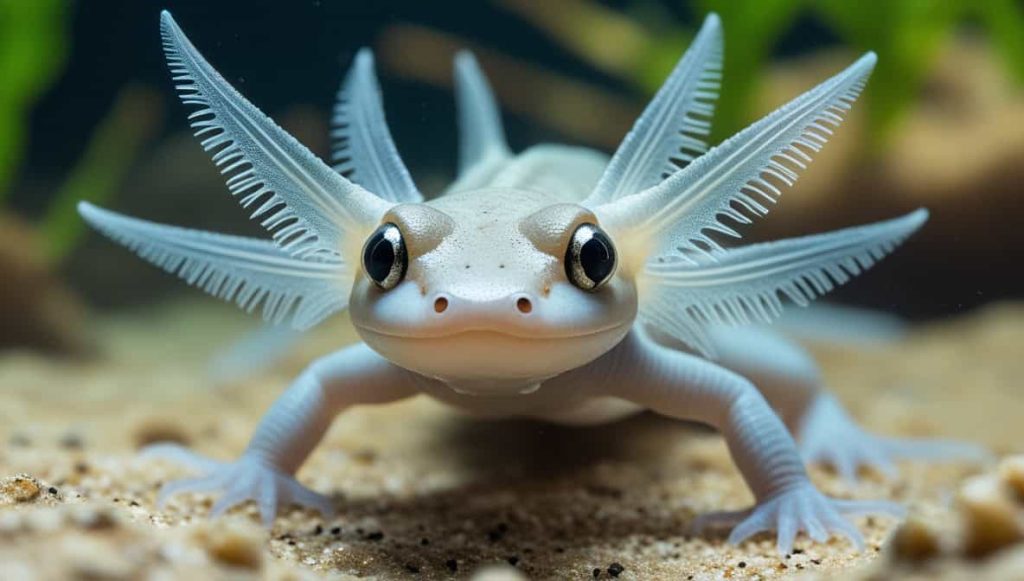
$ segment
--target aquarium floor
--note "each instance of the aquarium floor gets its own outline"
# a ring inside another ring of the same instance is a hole
[[[687,525],[697,512],[746,506],[751,501],[720,438],[710,431],[647,415],[604,427],[572,429],[522,421],[487,423],[470,420],[424,398],[376,408],[359,408],[342,415],[298,476],[305,484],[336,497],[339,515],[328,522],[299,509],[285,513],[266,534],[249,505],[213,522],[205,517],[212,498],[201,494],[176,497],[160,512],[153,501],[161,482],[187,475],[176,466],[136,456],[144,443],[172,438],[216,458],[232,458],[243,448],[259,416],[307,360],[355,338],[343,320],[317,330],[272,370],[215,387],[205,361],[250,326],[246,320],[206,303],[186,303],[119,318],[97,318],[93,331],[102,356],[79,362],[57,361],[30,354],[7,354],[0,363],[0,578],[204,578],[258,575],[273,578],[360,577],[446,579],[451,577],[593,579],[779,578],[795,574],[858,578],[964,576],[1007,578],[1007,570],[1024,577],[1024,547],[1014,546],[986,559],[966,560],[954,545],[925,563],[911,564],[888,546],[895,524],[882,518],[862,521],[869,548],[858,555],[840,540],[821,545],[801,539],[794,555],[778,557],[768,536],[735,548],[720,539],[687,537]],[[1006,305],[921,329],[901,343],[876,349],[816,347],[830,385],[864,424],[885,434],[949,436],[982,442],[1002,455],[1024,446],[1024,356],[1024,307]],[[955,497],[960,483],[973,472],[970,466],[903,463],[899,479],[888,483],[870,473],[858,485],[846,485],[826,470],[814,470],[813,479],[831,495],[864,498],[886,497],[908,502],[915,514],[931,514],[956,527]]]

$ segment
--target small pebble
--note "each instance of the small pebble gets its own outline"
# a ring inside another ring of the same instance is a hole
[[[939,535],[934,525],[915,513],[911,513],[906,520],[895,533],[892,540],[892,548],[894,556],[898,559],[913,562],[919,562],[927,560],[939,554],[940,550]]]
[[[76,450],[83,448],[84,444],[82,438],[78,434],[72,433],[67,433],[60,438],[59,445],[65,449]]]
[[[20,434],[15,434],[10,437],[9,443],[13,446],[18,447],[27,447],[31,445],[31,440],[26,435]]]
[[[1022,532],[1018,523],[1017,508],[998,478],[990,474],[969,478],[960,489],[957,499],[957,504],[965,524],[964,550],[970,557],[983,557],[1022,539]]]
[[[205,549],[212,559],[224,564],[252,570],[260,569],[263,561],[264,541],[264,533],[261,527],[247,521],[233,519],[229,520],[223,519],[204,523],[195,531],[194,536],[199,545]]]
[[[1018,501],[1024,501],[1024,455],[1018,455],[1005,458],[1000,463],[998,469],[999,476],[1009,489],[1013,491]]]
[[[107,530],[115,528],[118,524],[117,518],[112,511],[104,507],[82,506],[74,507],[74,505],[70,505],[71,508],[69,516],[69,520],[80,528],[91,530]]]
[[[98,538],[81,535],[72,535],[62,537],[54,543],[53,550],[67,570],[68,579],[130,579],[137,576],[140,572],[135,570],[136,565],[114,545]]]
[[[526,577],[517,569],[504,565],[489,565],[478,570],[470,577],[471,581],[525,581]]]
[[[35,500],[39,495],[42,488],[38,480],[27,474],[18,474],[12,477],[0,479],[0,503],[9,504],[29,502]]]
[[[138,423],[134,431],[134,440],[137,448],[141,448],[158,443],[175,443],[183,445],[188,445],[191,439],[179,423],[171,419],[151,418]]]
[[[377,452],[371,449],[363,449],[356,452],[352,455],[353,459],[362,464],[366,465],[373,464],[377,458]]]
[[[618,577],[625,569],[621,564],[617,562],[612,562],[607,569],[608,574],[614,577]]]

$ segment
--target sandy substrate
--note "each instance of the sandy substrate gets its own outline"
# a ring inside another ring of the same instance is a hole
[[[812,472],[819,487],[837,497],[898,499],[910,505],[915,527],[899,551],[890,542],[897,524],[880,518],[861,521],[869,549],[857,554],[839,540],[822,545],[799,539],[796,554],[779,558],[769,536],[735,548],[718,539],[686,537],[686,526],[696,513],[745,506],[751,501],[720,437],[708,430],[647,415],[602,428],[570,429],[522,421],[487,423],[470,420],[424,398],[382,407],[355,409],[341,416],[299,475],[301,481],[336,498],[339,516],[326,522],[310,512],[289,510],[268,533],[258,526],[254,507],[245,506],[214,522],[204,516],[213,498],[203,495],[177,496],[163,512],[153,507],[160,483],[187,475],[177,466],[136,457],[139,446],[161,439],[177,440],[211,456],[228,460],[243,448],[259,416],[306,361],[354,338],[343,321],[318,330],[271,370],[215,387],[208,371],[208,358],[250,328],[248,320],[204,302],[95,322],[95,334],[105,355],[100,361],[70,364],[23,353],[0,357],[0,577],[163,578],[261,575],[274,578],[360,577],[446,579],[454,577],[594,579],[686,579],[811,577],[1024,578],[1024,547],[1017,545],[1015,501],[993,505],[995,517],[1009,510],[1008,548],[982,557],[967,557],[970,535],[961,501],[963,481],[979,470],[968,466],[903,463],[899,480],[887,482],[872,474],[852,487],[821,468]],[[1001,455],[1024,448],[1024,398],[1019,390],[1024,371],[1024,307],[1004,306],[918,330],[904,342],[875,348],[816,347],[830,384],[859,420],[875,431],[895,435],[938,435],[981,442]]]

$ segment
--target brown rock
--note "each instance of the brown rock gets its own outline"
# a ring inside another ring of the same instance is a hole
[[[262,529],[251,523],[234,519],[205,522],[197,528],[193,537],[207,552],[214,561],[225,565],[255,570],[262,568],[265,534]]]
[[[999,476],[1002,481],[1015,495],[1019,503],[1024,499],[1024,456],[1019,455],[1006,458],[1001,461],[998,470]]]
[[[55,556],[66,568],[71,578],[80,579],[101,579],[108,580],[131,579],[136,569],[126,555],[120,554],[116,545],[103,539],[81,535],[69,535],[61,539]]]
[[[472,575],[471,581],[525,581],[527,578],[519,571],[513,567],[502,565],[489,565],[481,568]]]
[[[33,477],[26,474],[20,474],[0,480],[0,504],[10,504],[30,502],[39,497],[42,487],[39,481]]]
[[[109,530],[117,527],[119,523],[119,517],[109,509],[104,507],[88,506],[74,506],[68,512],[68,518],[71,523],[82,529],[97,531],[100,530]]]
[[[28,224],[11,215],[0,213],[0,270],[3,274],[3,282],[0,286],[0,348],[32,348],[60,354],[77,354],[87,351],[80,330],[84,328],[82,307],[71,293],[61,283],[41,255],[39,237]]]
[[[916,513],[912,513],[896,532],[892,540],[892,548],[894,557],[898,559],[913,562],[921,562],[937,556],[940,552],[941,548],[939,532],[933,524]]]
[[[1019,542],[1023,537],[1016,506],[998,478],[993,475],[982,475],[969,478],[961,488],[957,499],[964,521],[964,550],[967,555],[973,557],[984,557],[1012,544]]]
[[[137,448],[143,448],[149,445],[164,442],[170,442],[185,445],[189,444],[190,438],[178,421],[162,418],[146,418],[138,423],[134,431],[134,439]]]

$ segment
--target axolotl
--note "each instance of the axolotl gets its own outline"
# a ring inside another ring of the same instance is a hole
[[[924,224],[929,214],[923,208],[892,220],[820,234],[735,247],[724,243],[766,213],[838,126],[869,78],[877,57],[869,52],[841,72],[711,149],[706,142],[722,67],[722,31],[718,16],[708,16],[694,41],[612,157],[580,146],[540,145],[514,155],[506,141],[496,100],[473,55],[463,51],[454,58],[460,144],[458,178],[440,196],[425,200],[402,163],[387,127],[371,52],[360,50],[342,86],[334,113],[335,166],[326,165],[233,89],[195,49],[167,12],[160,17],[163,45],[181,101],[196,108],[188,118],[234,194],[272,235],[267,241],[151,223],[81,203],[80,213],[93,227],[185,281],[275,321],[305,330],[346,307],[362,342],[315,360],[285,391],[261,420],[246,450],[234,461],[218,462],[173,445],[159,445],[149,453],[185,463],[202,473],[197,478],[166,483],[160,498],[187,491],[221,492],[213,514],[253,499],[268,526],[283,506],[294,503],[331,514],[332,500],[299,484],[293,477],[336,416],[350,406],[387,403],[423,393],[480,417],[527,417],[569,424],[605,423],[644,410],[710,425],[720,431],[757,503],[748,510],[701,515],[693,527],[731,527],[730,542],[774,531],[780,552],[789,552],[800,532],[819,542],[840,534],[862,548],[862,535],[849,517],[867,513],[900,514],[900,505],[887,500],[830,499],[811,483],[804,462],[826,462],[849,478],[864,466],[891,473],[896,457],[977,456],[977,448],[955,442],[889,439],[864,432],[822,386],[820,371],[805,350],[767,327],[789,301],[801,306],[871,267]]]

